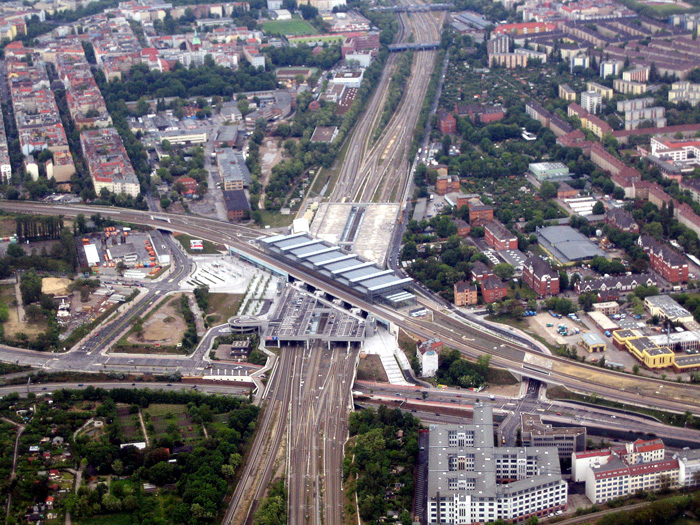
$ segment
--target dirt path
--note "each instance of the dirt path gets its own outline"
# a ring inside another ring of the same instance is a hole
[[[9,419],[4,417],[0,418],[6,422],[13,426],[19,427],[18,429],[15,441],[10,481],[14,480],[16,476],[16,469],[18,453],[18,447],[20,438],[25,428],[25,426]],[[9,518],[9,515],[11,506],[12,492],[11,494],[11,490],[8,494],[8,498],[6,510],[6,522]]]
[[[15,283],[15,293],[17,305],[17,317],[19,323],[25,323],[25,310],[23,305],[21,292],[20,289],[20,285],[19,280]]]
[[[139,410],[138,414],[141,427],[147,447],[150,447],[149,437],[148,437],[142,415],[141,410]]]
[[[259,209],[265,209],[265,198],[266,194],[265,189],[269,181],[272,167],[276,165],[280,160],[283,148],[278,148],[275,140],[266,140],[265,145],[260,148],[261,168],[260,185],[261,183],[261,191],[258,205]]]

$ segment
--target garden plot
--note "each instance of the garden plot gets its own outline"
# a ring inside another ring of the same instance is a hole
[[[138,417],[138,413],[130,414],[130,407],[128,406],[121,405],[117,407],[117,414],[119,426],[122,434],[123,440],[130,443],[143,441],[144,437],[143,437]]]
[[[169,436],[187,442],[195,442],[202,438],[202,433],[201,426],[193,420],[187,411],[187,407],[183,405],[154,404],[143,411],[143,415],[150,438],[155,440]]]

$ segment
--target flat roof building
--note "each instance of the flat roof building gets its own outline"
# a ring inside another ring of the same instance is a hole
[[[591,259],[597,256],[605,257],[605,253],[595,244],[579,232],[569,226],[548,226],[550,227],[539,228],[536,233],[540,243],[546,251],[556,259],[563,264]]]
[[[530,163],[528,166],[529,170],[539,181],[550,180],[567,180],[571,178],[569,168],[564,164],[560,162],[542,162],[540,163]]]
[[[522,521],[532,516],[544,517],[555,511],[564,510],[567,504],[567,483],[561,478],[558,450],[554,447],[495,447],[494,440],[492,407],[483,405],[475,405],[473,423],[468,425],[430,425],[426,524],[452,524],[493,522],[499,519],[505,520]]]
[[[594,333],[586,333],[581,336],[580,345],[590,353],[599,352],[604,352],[606,349],[606,342],[598,335]]]
[[[645,297],[644,303],[651,316],[658,316],[663,319],[673,322],[683,323],[693,320],[693,314],[686,309],[669,296],[663,295]]]
[[[585,427],[555,427],[549,424],[542,423],[540,414],[533,414],[521,413],[521,433],[523,445],[528,446],[541,447],[545,446],[550,447],[556,447],[560,458],[570,458],[572,453],[585,450],[587,433]]]

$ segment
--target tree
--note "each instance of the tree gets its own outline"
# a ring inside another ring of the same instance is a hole
[[[42,292],[42,278],[36,274],[34,270],[32,269],[26,272],[21,275],[20,290],[23,303],[26,305],[40,300]]]
[[[541,184],[539,193],[540,197],[545,200],[556,198],[557,194],[557,186],[550,181],[545,181]]]
[[[597,201],[592,210],[593,215],[601,215],[605,213],[605,209],[604,205],[602,201]]]
[[[115,268],[115,269],[119,276],[123,276],[126,269],[126,264],[121,260],[116,263]]]
[[[499,263],[493,267],[493,271],[495,275],[504,280],[510,279],[513,275],[515,270],[513,266],[507,263]]]

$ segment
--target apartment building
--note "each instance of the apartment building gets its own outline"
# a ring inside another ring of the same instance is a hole
[[[484,302],[487,304],[498,301],[507,296],[508,290],[507,284],[497,277],[494,276],[485,278],[481,282],[481,291]]]
[[[494,443],[492,407],[483,405],[475,405],[473,423],[469,425],[434,425],[430,426],[426,523],[431,525],[444,524],[485,523],[500,519],[514,523],[524,522],[532,516],[543,517],[557,511],[567,509],[567,483],[561,478],[558,453],[556,447],[497,447]]]
[[[494,210],[493,206],[484,204],[480,199],[477,198],[468,200],[469,217],[469,221],[472,227],[484,225],[488,222],[493,221],[494,217]]]
[[[683,256],[676,252],[669,246],[658,241],[652,237],[647,235],[641,235],[638,240],[637,243],[649,257],[651,268],[659,273],[665,279],[671,283],[686,283],[688,280],[688,265]]]
[[[104,129],[85,130],[81,132],[80,140],[84,158],[87,162],[90,175],[93,181],[95,192],[99,195],[102,189],[106,188],[110,193],[121,194],[137,197],[140,193],[140,184],[132,166],[120,136],[115,128],[102,128]]]
[[[8,184],[12,176],[8,145],[6,135],[3,116],[0,110],[0,184]]]
[[[588,112],[593,114],[597,114],[601,110],[603,103],[603,98],[601,94],[593,91],[589,91],[587,92],[582,92],[580,98],[581,102],[580,105]]]
[[[624,81],[631,82],[645,83],[649,81],[650,67],[638,67],[633,69],[626,71],[622,73],[622,78]]]
[[[626,81],[622,79],[613,79],[613,89],[623,94],[640,95],[646,93],[648,88],[646,83],[632,82]]]
[[[610,208],[605,212],[604,222],[609,225],[621,231],[628,233],[639,233],[639,227],[632,215],[621,208]]]
[[[558,272],[552,269],[551,263],[537,256],[533,255],[526,260],[523,266],[523,281],[540,296],[555,295],[559,293],[560,289],[560,280]]]
[[[477,304],[478,300],[478,289],[476,285],[474,285],[467,281],[459,281],[454,284],[453,290],[455,306],[469,306]]]
[[[577,281],[574,288],[577,293],[602,292],[612,300],[613,295],[619,296],[630,292],[640,285],[645,285],[647,286],[656,285],[656,281],[648,274],[635,274],[627,276],[628,275],[606,277],[594,279]]]
[[[432,339],[424,341],[417,345],[416,353],[421,367],[421,377],[434,377],[438,369],[439,363],[439,354],[442,350],[444,345],[442,341],[438,339]]]
[[[485,239],[486,243],[497,251],[504,250],[516,250],[518,247],[518,237],[508,230],[500,221],[495,220],[485,224]]]
[[[614,94],[613,89],[595,82],[587,82],[586,87],[587,91],[592,91],[597,93],[601,95],[605,99],[611,99]]]
[[[81,44],[77,39],[52,42],[50,57],[53,59],[57,74],[66,89],[66,100],[70,114],[77,129],[92,127],[104,128],[112,125],[112,120],[107,110],[106,105],[92,74]],[[43,55],[49,59],[49,54],[46,49]]]
[[[567,84],[560,84],[558,88],[558,97],[570,102],[575,102],[577,97],[575,90]]]
[[[601,61],[599,67],[599,75],[604,79],[611,75],[614,76],[619,76],[624,66],[624,62],[619,60],[607,60],[605,61]]]
[[[695,84],[688,81],[682,81],[678,82],[674,82],[671,87],[668,94],[668,100],[671,102],[687,102],[693,106],[700,102],[700,84]]]
[[[140,64],[142,60],[141,53],[142,49],[140,44],[127,20],[124,16],[115,16],[111,14],[103,13],[80,20],[80,26],[84,34],[89,34],[97,62],[108,81],[115,79],[121,79],[123,75],[128,73],[133,65]]]
[[[591,131],[601,139],[606,133],[612,133],[612,127],[604,121],[591,113],[578,104],[576,103],[570,103],[567,109],[567,113],[569,117],[573,116],[577,116],[581,122],[582,127]]]
[[[67,138],[51,88],[44,62],[39,54],[34,49],[24,48],[21,42],[13,42],[5,47],[5,61],[7,76],[21,151],[25,157],[24,166],[35,181],[39,176],[39,166],[31,153],[47,149],[52,152],[53,158],[47,161],[44,166],[46,174],[60,183],[67,183],[76,171],[70,153]]]

